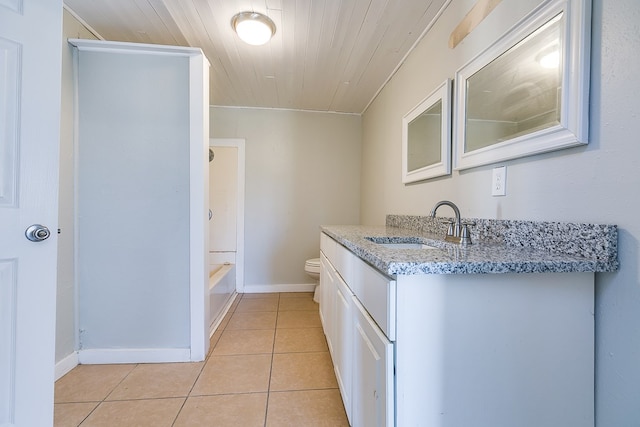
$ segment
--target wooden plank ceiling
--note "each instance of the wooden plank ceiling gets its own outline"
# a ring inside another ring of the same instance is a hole
[[[67,7],[106,40],[201,47],[211,64],[210,77],[211,105],[277,108],[358,113],[363,111],[439,13],[448,0],[64,0]],[[232,16],[241,11],[257,11],[269,16],[277,26],[276,35],[267,45],[251,46],[240,41],[232,30],[230,23]]]

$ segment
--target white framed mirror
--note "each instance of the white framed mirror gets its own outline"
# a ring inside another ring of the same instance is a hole
[[[539,6],[492,45],[456,72],[454,123],[454,168],[458,170],[588,143],[589,56],[591,0],[547,0]]]
[[[429,95],[403,117],[402,126],[402,183],[409,183],[445,175],[451,174],[451,99],[452,87],[451,80],[447,79]]]

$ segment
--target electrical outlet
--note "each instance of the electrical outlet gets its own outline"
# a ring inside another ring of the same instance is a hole
[[[494,168],[492,175],[492,196],[506,196],[506,166],[501,166],[503,167]]]

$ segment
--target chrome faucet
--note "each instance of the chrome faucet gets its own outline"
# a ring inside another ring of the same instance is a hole
[[[473,223],[468,223],[462,224],[461,219],[460,212],[457,206],[451,201],[444,200],[438,202],[432,209],[430,213],[431,218],[435,218],[437,209],[442,205],[446,205],[452,208],[455,214],[455,221],[446,221],[446,223],[450,224],[444,240],[462,244],[471,244],[471,240],[468,229],[468,225],[473,225]]]

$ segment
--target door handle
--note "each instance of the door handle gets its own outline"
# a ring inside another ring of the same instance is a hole
[[[33,242],[39,242],[47,239],[50,235],[50,230],[45,226],[39,224],[35,224],[28,227],[25,232],[25,235],[27,239]]]

